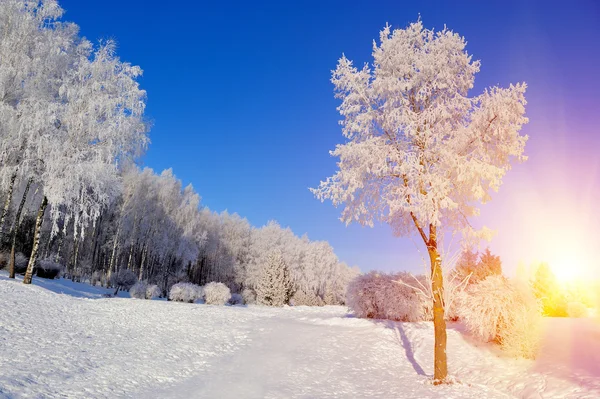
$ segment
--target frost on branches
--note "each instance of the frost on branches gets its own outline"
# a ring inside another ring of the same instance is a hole
[[[46,208],[49,206],[52,223],[52,235],[58,233],[58,219],[72,219],[73,235],[83,237],[86,226],[93,224],[119,192],[119,165],[138,156],[148,143],[146,126],[142,119],[145,106],[145,92],[138,87],[137,79],[141,73],[141,69],[119,60],[115,53],[115,44],[109,41],[95,48],[92,43],[78,36],[78,26],[59,22],[63,12],[54,0],[35,1],[13,0],[0,3],[1,45],[0,50],[0,129],[2,136],[0,147],[0,181],[8,186],[8,194],[0,221],[2,231],[14,187],[20,181],[27,181],[27,188],[33,183],[42,195],[39,202],[32,250],[24,281],[30,283],[39,250],[40,236]],[[19,209],[14,226],[18,227],[20,213]],[[22,204],[26,199],[28,190],[24,190]]]
[[[346,142],[337,146],[330,154],[339,158],[338,171],[312,191],[320,200],[329,199],[337,206],[343,206],[341,219],[348,224],[353,221],[372,226],[376,220],[389,224],[397,235],[419,234],[426,246],[430,260],[436,345],[435,354],[434,381],[443,381],[447,375],[445,343],[446,339],[443,302],[444,290],[438,241],[445,231],[461,232],[465,238],[488,235],[486,229],[475,233],[467,219],[480,213],[476,205],[491,200],[490,192],[498,189],[512,159],[524,160],[523,151],[528,137],[518,134],[525,123],[525,84],[511,85],[507,88],[492,87],[475,96],[468,96],[481,65],[466,52],[466,42],[463,37],[445,28],[438,32],[426,29],[420,20],[403,29],[391,30],[388,25],[381,31],[379,41],[373,45],[373,64],[358,69],[343,55],[332,75],[336,98],[340,99],[341,126]]]
[[[425,288],[426,280],[424,276],[414,277],[408,273],[404,272],[393,274],[386,274],[373,271],[355,278],[349,285],[347,296],[347,304],[357,317],[365,318],[384,319],[409,322],[431,320],[431,304],[429,296],[425,296],[426,292],[422,292],[418,289],[410,288],[413,286]]]

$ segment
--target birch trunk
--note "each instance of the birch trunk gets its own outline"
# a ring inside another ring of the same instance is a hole
[[[34,242],[32,252],[30,256],[28,265],[23,282],[25,284],[31,284],[32,279],[32,275],[38,252],[42,225],[43,221],[44,214],[48,203],[46,196],[44,196],[43,200],[37,214],[35,229],[34,238]]]
[[[10,204],[12,200],[12,197],[14,186],[15,181],[17,176],[16,173],[11,176],[11,178],[7,195],[0,219],[0,239],[2,238],[4,225],[7,214],[10,207]]]
[[[9,278],[15,278],[15,257],[16,237],[17,233],[20,223],[21,216],[31,184],[34,179],[30,178],[27,183],[16,215],[14,224],[11,233],[11,242],[12,240],[11,249],[11,254],[9,264]]]
[[[144,269],[144,265],[147,253],[147,244],[144,244],[142,252],[140,267],[140,269],[138,279],[139,280],[141,281],[143,278]]]
[[[133,243],[130,247],[129,255],[128,257],[127,270],[131,270],[132,264],[132,260],[134,247]]]
[[[108,271],[109,279],[112,272],[114,264],[115,264],[115,257],[118,243],[118,239],[120,231],[120,225],[115,235],[114,240],[113,247],[109,264],[109,269]]]
[[[80,240],[77,238],[74,243],[73,256],[72,267],[71,276],[71,280],[74,281],[77,279],[76,273],[78,260],[78,253]]]

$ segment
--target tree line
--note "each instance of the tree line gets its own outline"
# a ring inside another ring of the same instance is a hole
[[[110,285],[112,274],[128,269],[139,279],[158,285],[165,296],[171,285],[184,280],[201,285],[214,281],[226,283],[234,292],[255,288],[271,250],[278,249],[285,262],[292,290],[342,303],[346,284],[357,272],[339,261],[327,242],[314,242],[272,222],[261,228],[253,228],[247,220],[235,214],[213,212],[200,204],[200,197],[191,186],[184,187],[170,169],[158,174],[148,168],[140,169],[135,162],[148,146],[149,125],[144,116],[146,93],[139,86],[140,68],[119,59],[112,40],[95,44],[80,36],[78,25],[61,21],[63,11],[55,0],[36,1],[11,0],[0,3],[0,194],[1,198],[0,239],[10,277],[24,272],[24,283],[30,283],[33,275],[61,269],[68,278]]]

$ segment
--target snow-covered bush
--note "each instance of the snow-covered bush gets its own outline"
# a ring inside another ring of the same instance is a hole
[[[244,300],[241,294],[237,293],[232,293],[228,303],[231,305],[242,305],[244,304]]]
[[[574,301],[568,303],[567,307],[567,311],[568,317],[575,318],[587,317],[588,313],[588,310],[585,305],[580,302]]]
[[[52,258],[49,258],[38,261],[36,272],[37,276],[42,278],[53,279],[59,275],[63,268],[63,266],[58,263],[54,262]]]
[[[204,296],[206,304],[213,305],[224,305],[230,300],[231,296],[230,290],[227,286],[222,283],[214,282],[210,282],[204,286]]]
[[[511,281],[502,276],[492,275],[480,282],[471,286],[459,295],[458,302],[458,313],[469,331],[477,338],[485,342],[493,341],[497,343],[511,355],[533,358],[539,345],[541,324],[541,313],[539,304],[529,285]]]
[[[420,321],[430,319],[430,307],[428,299],[416,289],[411,287],[421,287],[414,277],[404,272],[393,274],[386,274],[373,271],[357,277],[349,285],[347,293],[347,304],[358,317],[385,319],[400,321]]]
[[[204,294],[202,287],[191,283],[177,283],[172,286],[169,292],[169,300],[173,301],[193,303],[195,301],[202,298]]]
[[[129,291],[131,298],[144,299],[146,299],[147,283],[143,281],[140,281],[131,287]]]
[[[144,281],[138,281],[134,286],[130,288],[129,293],[132,298],[143,299],[150,299],[157,298],[161,296],[161,291],[157,285],[150,285]]]
[[[19,252],[15,254],[15,273],[25,273],[29,260],[23,253]],[[8,268],[9,263],[10,259],[10,253],[6,267]]]
[[[148,285],[146,291],[146,299],[150,299],[159,298],[162,294],[162,292],[158,286],[159,285]]]
[[[318,296],[312,292],[307,292],[307,290],[300,289],[295,292],[290,301],[291,306],[323,306],[324,304],[322,299]]]
[[[119,290],[127,290],[133,286],[137,281],[137,277],[135,273],[130,270],[125,269],[121,269],[111,275],[110,282],[112,286],[116,288],[115,296]]]
[[[3,269],[8,267],[9,258],[10,254],[7,252],[0,252],[0,269]]]
[[[106,276],[103,272],[97,271],[96,271],[92,273],[92,274],[90,282],[92,286],[97,286],[99,283],[102,287],[106,285]]]
[[[254,291],[252,289],[248,288],[244,288],[241,294],[244,302],[246,304],[255,304],[256,302],[256,295]]]

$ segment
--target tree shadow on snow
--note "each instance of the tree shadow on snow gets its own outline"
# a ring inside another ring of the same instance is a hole
[[[80,298],[97,299],[111,297],[114,293],[114,289],[105,288],[97,286],[93,286],[87,283],[72,282],[71,280],[62,278],[54,279],[48,279],[36,277],[34,276],[32,283],[34,285],[55,293],[67,295],[74,297]],[[0,275],[0,280],[10,281],[17,283],[22,283],[22,277],[19,276],[15,279],[9,279],[7,273],[2,272]],[[128,298],[130,297],[129,293],[124,291],[119,291],[116,297]]]
[[[398,344],[404,349],[406,358],[410,363],[417,374],[423,376],[428,377],[432,377],[432,375],[427,374],[417,361],[415,355],[413,345],[410,340],[406,333],[405,327],[402,322],[397,322],[385,320],[379,320],[374,323],[382,325],[385,327],[392,330],[396,339]],[[415,324],[416,329],[417,328],[421,327],[417,324]]]

